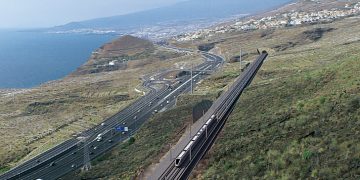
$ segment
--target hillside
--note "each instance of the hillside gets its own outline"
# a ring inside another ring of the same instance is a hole
[[[360,157],[360,128],[359,124],[360,112],[360,79],[358,75],[360,71],[359,35],[360,29],[358,17],[353,17],[327,24],[297,27],[273,30],[269,32],[261,30],[245,33],[238,33],[223,35],[215,50],[222,51],[229,59],[237,54],[241,46],[249,55],[244,56],[246,62],[254,58],[252,54],[257,46],[270,52],[270,57],[259,72],[255,81],[242,96],[234,111],[214,146],[193,172],[193,179],[311,179],[358,179],[360,175],[359,167]],[[207,82],[208,87],[212,84],[223,84],[230,81],[239,72],[229,64],[225,69],[226,73]]]
[[[360,109],[360,80],[357,74],[360,70],[359,36],[360,28],[359,17],[351,17],[324,24],[320,24],[265,30],[259,30],[244,32],[224,33],[192,43],[180,42],[175,44],[184,47],[194,47],[214,42],[215,46],[211,51],[221,54],[229,60],[225,65],[223,69],[201,83],[195,91],[195,95],[187,95],[180,98],[191,99],[214,99],[218,93],[224,91],[227,87],[240,73],[238,62],[236,62],[240,47],[245,51],[243,57],[244,65],[257,57],[256,48],[265,49],[270,53],[270,57],[265,63],[252,84],[242,96],[221,134],[210,151],[196,168],[192,175],[192,179],[339,179],[358,179],[359,175],[360,143],[359,125]],[[196,104],[190,104],[184,107],[181,103],[176,107],[168,112],[156,116],[146,124],[135,137],[135,142],[129,144],[125,143],[95,161],[92,171],[72,174],[64,179],[87,179],[91,178],[108,179],[124,179],[143,178],[152,164],[157,162],[187,128],[189,121],[187,116],[181,119],[177,118],[176,114],[190,113],[188,109]],[[151,127],[157,127],[164,133],[153,132]]]
[[[214,0],[193,0],[191,1],[184,1],[168,7],[159,8],[125,15],[103,18],[79,22],[73,22],[66,25],[60,26],[53,28],[53,31],[65,31],[77,29],[103,29],[105,30],[110,29],[117,30],[132,29],[152,25],[161,24],[167,22],[176,22],[180,23],[184,21],[191,21],[197,19],[203,19],[226,18],[233,15],[253,13],[261,11],[284,4],[290,0],[266,0],[264,4],[264,0],[254,0],[250,1],[240,0],[224,0],[220,1]],[[272,7],[268,7],[270,3]]]
[[[72,75],[91,74],[95,73],[104,72],[115,71],[121,69],[126,69],[128,65],[128,61],[135,60],[146,59],[149,55],[155,51],[155,48],[152,42],[146,40],[131,36],[126,35],[119,38],[111,42],[104,45],[94,52],[88,61],[82,66],[77,69]]]
[[[62,79],[46,83],[40,86],[31,89],[17,90],[12,90],[0,92],[0,135],[3,139],[0,142],[0,173],[4,172],[10,168],[35,156],[87,129],[90,128],[116,113],[143,95],[134,89],[143,90],[141,86],[142,82],[141,78],[146,75],[156,73],[165,69],[176,68],[179,63],[186,67],[190,66],[190,61],[195,64],[203,61],[198,55],[189,55],[173,52],[154,45],[148,41],[132,37],[126,36],[105,45],[97,51],[99,57],[93,56],[85,65],[80,68],[82,73],[77,74],[73,74]],[[109,65],[109,61],[105,58],[117,58],[125,55],[130,58],[125,69],[114,69],[103,71],[99,71],[94,64],[98,64]]]
[[[244,51],[242,68],[257,57],[256,49],[267,50],[270,55],[251,85],[242,95],[234,111],[214,145],[193,172],[191,179],[359,179],[360,175],[360,75],[360,15],[322,23],[306,24],[297,26],[243,31],[224,32],[191,41],[171,42],[177,46],[196,49],[201,47],[226,57],[227,61],[222,69],[198,85],[194,95],[182,95],[177,102],[177,106],[166,112],[157,114],[141,127],[131,140],[120,144],[112,150],[92,162],[93,168],[88,172],[77,171],[61,179],[142,179],[151,168],[188,129],[191,120],[191,110],[202,100],[213,100],[228,87],[241,72],[239,66],[239,49]],[[129,36],[125,36],[101,47],[85,65],[72,75],[61,80],[49,83],[37,88],[10,93],[0,93],[0,134],[3,138],[0,151],[0,173],[21,162],[90,127],[113,114],[141,96],[133,90],[139,87],[141,77],[165,69],[175,67],[178,63],[201,62],[200,56],[180,54],[161,48],[144,40]],[[113,66],[124,59],[129,58],[117,69],[102,69],[102,67]],[[308,2],[313,5],[319,1],[300,1],[304,3]]]

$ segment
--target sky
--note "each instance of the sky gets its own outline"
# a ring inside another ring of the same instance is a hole
[[[186,0],[0,0],[0,28],[29,28],[50,27],[58,25],[62,25],[67,23],[103,17],[126,14],[139,11],[155,8],[171,5]]]

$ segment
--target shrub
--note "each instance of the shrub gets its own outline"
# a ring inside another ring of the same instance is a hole
[[[313,154],[310,150],[305,150],[302,156],[304,160],[307,160],[311,158]]]
[[[134,137],[130,137],[128,142],[129,144],[130,145],[131,145],[135,142],[135,138]]]
[[[320,104],[324,104],[326,100],[326,97],[322,96],[321,98],[320,96]]]
[[[349,101],[348,105],[348,109],[347,107],[348,112],[354,112],[358,109],[360,108],[360,97],[358,96],[353,98]]]

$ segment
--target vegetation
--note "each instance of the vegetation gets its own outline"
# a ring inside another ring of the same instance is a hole
[[[64,141],[70,138],[74,135],[97,124],[122,109],[142,95],[142,93],[137,92],[135,88],[142,91],[147,91],[140,87],[142,77],[149,74],[154,74],[170,68],[178,68],[179,63],[185,67],[190,67],[191,63],[197,64],[203,61],[199,55],[187,55],[175,53],[167,50],[160,47],[154,46],[152,52],[144,59],[134,60],[129,63],[126,69],[94,74],[76,75],[65,77],[64,79],[47,83],[35,88],[4,93],[0,93],[0,135],[3,139],[0,143],[0,167],[12,167],[31,158]],[[137,46],[136,43],[131,46],[140,48],[144,46]],[[131,53],[136,54],[135,49],[131,49]]]
[[[243,57],[245,63],[251,62],[258,55],[254,52],[259,44],[271,53],[269,59],[259,72],[253,83],[242,96],[240,101],[214,146],[197,167],[192,175],[194,179],[299,179],[313,178],[334,179],[341,177],[355,180],[359,173],[359,133],[360,79],[356,74],[360,69],[358,42],[346,37],[351,37],[358,32],[360,26],[352,25],[352,29],[345,32],[340,28],[354,23],[352,18],[343,21],[326,25],[322,29],[334,28],[335,29],[323,32],[320,38],[303,42],[301,37],[317,26],[311,26],[275,30],[264,39],[261,31],[226,35],[218,38],[224,39],[212,51],[222,52],[225,57],[234,57],[239,47],[238,42],[244,42],[248,44],[239,44],[245,49],[253,49]],[[159,114],[146,123],[135,136],[136,141],[132,144],[123,143],[109,153],[95,161],[94,169],[90,172],[77,174],[77,178],[124,179],[141,178],[145,176],[144,170],[158,161],[169,148],[170,144],[174,144],[185,129],[190,117],[193,96],[184,96],[178,101],[182,104],[167,112]],[[235,61],[229,61],[222,69],[209,78],[205,80],[196,88],[195,93],[214,98],[228,87],[240,73],[238,65],[234,65]],[[270,48],[275,44],[289,41],[289,39],[302,42],[281,51]],[[341,35],[335,42],[329,40],[334,34]],[[189,115],[185,119],[181,118],[178,114]],[[348,39],[346,43],[343,39]],[[337,52],[333,53],[336,48]]]
[[[360,75],[360,41],[358,37],[360,29],[359,18],[347,18],[333,23],[280,29],[223,34],[192,43],[181,43],[181,47],[198,49],[199,45],[211,44],[211,51],[222,55],[227,58],[227,62],[221,70],[202,82],[195,92],[198,96],[182,96],[178,101],[178,106],[166,112],[157,114],[146,123],[135,136],[94,161],[92,172],[74,172],[63,179],[126,179],[141,178],[145,176],[145,169],[158,161],[181,136],[191,121],[191,108],[204,99],[213,100],[231,84],[240,73],[239,66],[235,65],[240,48],[244,50],[243,63],[249,63],[257,56],[256,48],[268,50],[270,55],[251,85],[244,93],[214,146],[196,168],[192,175],[194,179],[337,179],[358,179],[360,175],[360,133]],[[201,62],[198,56],[185,56],[177,57],[168,52],[171,59],[163,58],[154,54],[167,51],[158,49],[148,61],[135,60],[128,64],[129,69],[80,77],[72,77],[61,82],[44,86],[29,93],[25,93],[13,99],[9,97],[0,98],[1,105],[0,124],[5,130],[2,135],[9,134],[2,144],[8,148],[0,150],[0,172],[7,169],[9,162],[16,162],[29,153],[35,154],[69,137],[69,135],[92,125],[136,99],[137,95],[131,92],[139,82],[138,78],[142,75],[156,72],[160,69],[177,66],[182,62]],[[25,127],[35,124],[20,140],[15,141],[16,147],[7,147],[15,139],[10,137],[22,133],[9,130],[15,123]],[[38,136],[42,137],[25,146],[26,142]],[[42,129],[52,130],[50,134],[46,131],[37,132]],[[119,101],[113,101],[115,95]],[[62,112],[55,113],[58,108]]]
[[[192,107],[201,102],[207,96],[197,96],[187,95],[179,98],[177,108],[168,111],[163,113],[157,114],[148,121],[139,131],[135,136],[130,138],[127,142],[121,144],[109,152],[98,158],[93,163],[93,168],[88,172],[77,172],[74,174],[70,174],[62,179],[132,179],[135,177],[144,177],[145,168],[154,163],[169,150],[171,144],[175,144],[176,142],[187,129],[187,128],[192,121]]]
[[[292,46],[279,52],[271,48],[276,38],[276,43],[287,42],[289,37],[295,39],[304,34],[308,35],[312,28],[319,32],[317,25],[299,28],[290,28],[273,32],[271,39],[264,40],[257,32],[247,33],[247,37],[260,44],[271,53],[269,59],[263,66],[254,82],[242,96],[233,113],[211,151],[198,166],[192,177],[198,179],[306,179],[310,178],[331,179],[345,178],[350,179],[357,179],[360,175],[359,167],[360,153],[360,128],[359,124],[360,112],[359,100],[360,96],[360,78],[356,72],[360,72],[360,43],[354,39],[358,34],[360,27],[351,17],[340,22],[324,25],[322,35],[314,40]],[[211,78],[206,84],[212,83],[217,84],[231,82],[231,72],[237,72],[229,64],[225,69],[222,78]],[[239,35],[219,45],[225,47],[234,52],[240,46],[231,45],[231,41],[244,42],[244,35]],[[246,47],[251,47],[253,42],[247,42]],[[344,28],[351,26],[351,30]]]
[[[165,50],[156,46],[151,42],[147,40],[127,35],[125,35],[103,46],[92,54],[91,58],[82,66],[77,69],[72,75],[77,75],[92,74],[104,72],[110,72],[120,70],[125,70],[128,68],[133,68],[131,65],[131,61],[137,61],[142,63],[149,64],[155,61],[166,60],[176,58],[184,55],[183,54]]]

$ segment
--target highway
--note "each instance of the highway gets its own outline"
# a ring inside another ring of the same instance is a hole
[[[183,135],[176,145],[170,149],[170,150],[155,167],[153,171],[145,178],[151,180],[179,180],[188,179],[193,169],[210,148],[223,128],[229,116],[232,112],[243,91],[248,87],[268,55],[267,51],[263,51],[259,56],[237,79],[232,86],[217,99],[209,110],[205,114],[204,116],[191,126],[191,130]]]
[[[223,62],[223,58],[213,54],[202,52],[205,62],[194,68],[193,77],[192,81],[190,75],[186,75],[177,79],[175,83],[163,79],[165,72],[155,76],[155,80],[146,79],[143,85],[149,92],[127,107],[111,117],[105,120],[100,124],[92,128],[80,133],[75,137],[68,140],[30,160],[14,168],[0,176],[0,180],[11,179],[43,179],[47,180],[58,179],[67,174],[82,167],[87,160],[91,160],[101,155],[120,143],[125,141],[130,137],[135,134],[142,124],[151,117],[154,113],[162,111],[172,107],[175,103],[176,99],[180,94],[189,92],[191,84],[196,85],[193,81],[197,81],[208,76],[201,71],[215,71]],[[115,129],[120,126],[123,127],[128,127],[129,131],[123,133]],[[162,88],[154,88],[152,85],[162,83]],[[99,135],[102,138],[99,140]]]

